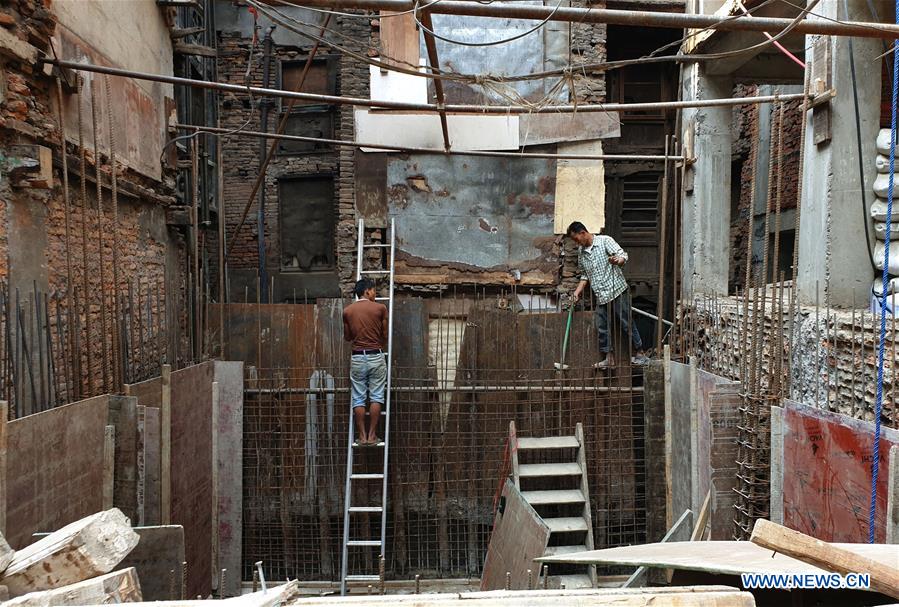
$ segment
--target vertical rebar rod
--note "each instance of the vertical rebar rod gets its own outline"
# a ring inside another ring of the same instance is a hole
[[[87,373],[83,371],[79,378],[79,385],[86,376],[88,396],[94,396],[94,380],[91,313],[90,304],[92,298],[90,284],[90,273],[88,263],[88,213],[86,166],[86,151],[84,143],[84,110],[82,101],[83,79],[79,77],[78,106],[78,143],[80,154],[80,193],[82,208],[81,219],[83,300],[85,320],[85,342]]]
[[[116,133],[113,115],[109,76],[105,76],[104,81],[107,110],[107,116],[109,144],[109,156],[111,187],[112,217],[112,243],[113,301],[114,310],[113,337],[113,355],[114,367],[113,371],[114,389],[121,390],[123,382],[121,358],[122,354],[120,346],[121,340],[119,321],[120,317],[119,284],[119,245],[118,232],[119,228],[118,203],[116,153]]]
[[[856,363],[856,302],[854,297],[851,319],[851,358],[852,362],[850,367],[851,371],[851,391],[852,397],[851,406],[852,416],[857,417],[859,408],[858,406],[857,385],[858,370],[862,367]]]
[[[43,339],[43,332],[41,328],[41,312],[42,308],[41,301],[41,296],[37,287],[37,281],[33,280],[32,307],[30,316],[34,323],[31,333],[31,337],[32,343],[36,345],[37,355],[38,371],[39,385],[38,383],[39,392],[36,398],[39,409],[37,410],[42,411],[49,402],[47,397],[44,354]]]
[[[191,344],[191,360],[196,361],[200,351],[200,342],[202,338],[200,334],[201,327],[200,308],[199,238],[199,199],[200,195],[199,188],[199,146],[196,136],[191,141],[191,193],[192,215],[192,237],[191,241],[192,253],[192,279],[190,283],[190,287],[192,298],[192,324],[193,338]]]
[[[65,129],[66,125],[64,113],[62,85],[59,77],[56,77],[56,87],[58,111],[58,118],[60,133],[60,152],[62,164],[63,197],[64,211],[66,266],[66,316],[68,321],[69,332],[71,336],[72,317],[73,313],[72,306],[73,272],[72,265],[70,193],[68,166],[68,159]],[[77,353],[73,350],[71,340],[67,340],[66,345],[60,344],[63,359],[69,361],[65,363],[66,375],[74,378],[79,371],[75,362],[75,357]],[[68,371],[69,365],[73,366],[71,372]]]
[[[108,377],[109,369],[109,350],[107,318],[104,252],[103,226],[104,220],[103,212],[101,167],[98,121],[97,92],[92,82],[91,91],[91,110],[93,134],[95,171],[96,176],[97,214],[97,230],[99,273],[99,286],[98,293],[100,301],[100,315],[102,351],[102,360],[103,368],[101,374],[103,390],[108,392],[110,384]]]
[[[752,286],[751,282],[753,261],[753,241],[755,214],[755,202],[758,174],[758,164],[760,117],[753,121],[751,138],[750,153],[751,172],[750,181],[750,191],[747,211],[746,248],[744,290],[743,340],[742,338],[744,368],[742,374],[744,383],[749,382],[745,389],[749,390],[753,381],[751,363],[750,359],[752,355],[747,351],[749,336],[749,293]],[[754,110],[759,113],[763,110],[760,105]]]

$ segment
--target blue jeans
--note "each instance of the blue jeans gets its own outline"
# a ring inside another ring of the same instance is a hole
[[[631,317],[631,305],[629,292],[626,290],[613,300],[605,304],[598,304],[595,313],[595,321],[599,343],[599,350],[604,353],[612,352],[609,325],[609,314],[619,319],[622,329],[627,333],[631,340],[635,351],[639,351],[643,349],[641,337],[638,330]]]
[[[387,368],[385,356],[382,352],[375,354],[354,354],[351,358],[350,374],[351,386],[351,408],[367,406],[367,395],[373,403],[384,403],[387,378]]]

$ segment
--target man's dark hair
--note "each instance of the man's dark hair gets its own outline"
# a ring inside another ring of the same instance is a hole
[[[582,223],[578,221],[573,221],[568,227],[566,234],[569,236],[576,234],[582,233],[587,231],[586,226]]]
[[[364,293],[369,289],[375,288],[375,284],[374,281],[368,278],[362,278],[355,283],[354,292],[357,297],[363,297]]]

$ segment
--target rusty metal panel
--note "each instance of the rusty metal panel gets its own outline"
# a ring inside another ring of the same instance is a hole
[[[409,283],[424,279],[433,282],[512,281],[512,271],[521,272],[521,284],[553,284],[557,268],[553,253],[553,223],[556,167],[552,159],[477,158],[410,155],[389,157],[387,168],[387,192],[389,214],[401,218],[397,223],[397,281]]]
[[[206,362],[173,372],[171,376],[171,493],[172,523],[184,527],[186,561],[189,562],[187,587],[189,596],[207,596],[211,591],[212,572],[213,530],[212,516],[214,503],[213,477],[212,418],[212,385],[214,374],[214,362]]]
[[[7,507],[7,540],[14,549],[21,549],[31,543],[33,533],[54,531],[69,523],[102,510],[104,438],[107,421],[109,396],[103,395],[14,420],[8,422],[7,496],[3,496]]]
[[[785,525],[822,540],[832,542],[866,542],[868,535],[868,514],[870,505],[874,429],[872,423],[802,405],[791,401],[784,401],[784,434],[783,441],[784,463],[783,496]],[[875,524],[875,542],[885,542],[889,454],[891,446],[899,444],[899,431],[882,428]]]
[[[220,336],[222,359],[244,361],[246,365],[260,368],[283,367],[311,367],[315,351],[314,346],[307,340],[311,326],[314,322],[315,306],[310,304],[232,304],[210,304],[209,320],[211,333]],[[224,318],[224,329],[219,325],[220,317]]]

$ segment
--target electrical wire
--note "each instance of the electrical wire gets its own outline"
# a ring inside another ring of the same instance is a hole
[[[857,82],[854,57],[853,39],[848,37],[850,77],[851,76],[856,134],[859,185],[861,194],[861,211],[865,234],[865,240],[872,269],[876,275],[877,270],[874,260],[874,254],[872,249],[866,198],[866,190],[864,178],[864,174],[860,117]],[[847,17],[849,13],[847,0],[842,0],[843,7]]]

